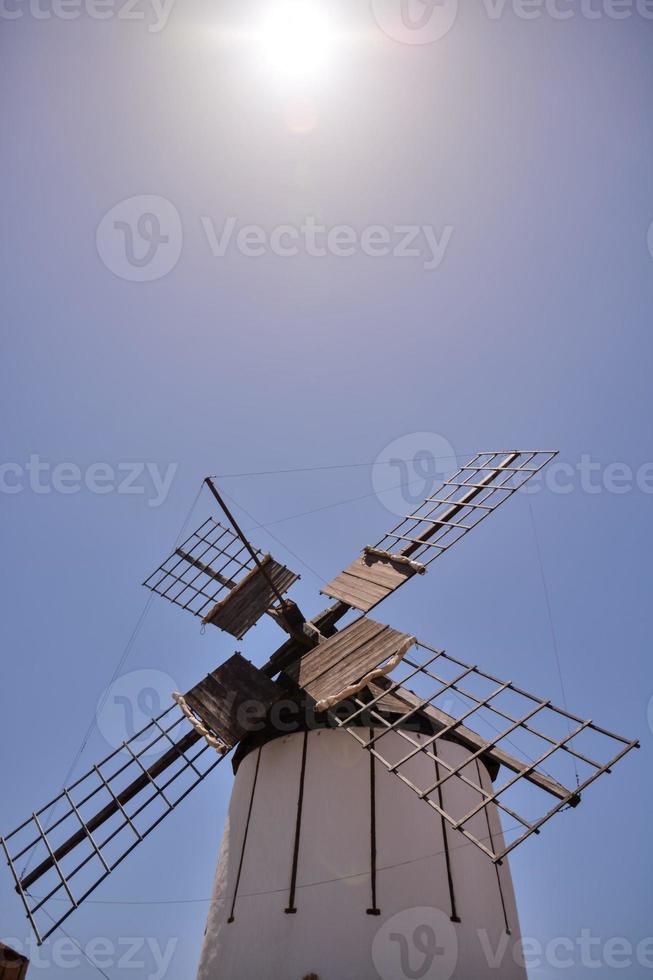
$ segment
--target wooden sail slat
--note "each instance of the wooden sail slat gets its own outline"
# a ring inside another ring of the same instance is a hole
[[[265,572],[256,565],[204,618],[204,622],[214,625],[239,639],[269,610],[276,598],[275,588],[279,593],[285,593],[300,576],[273,560],[270,556],[265,556],[262,566]]]
[[[252,724],[257,724],[270,706],[278,700],[283,692],[276,684],[239,654],[234,654],[231,658],[205,678],[185,695],[186,702],[199,716],[206,725],[230,748],[252,729]],[[248,702],[248,711],[243,710],[244,702]]]
[[[405,634],[366,618],[361,618],[343,629],[340,633],[322,643],[306,654],[295,668],[294,676],[295,681],[316,700],[332,696],[350,685],[358,682],[368,673],[383,664],[401,648],[410,637]]]

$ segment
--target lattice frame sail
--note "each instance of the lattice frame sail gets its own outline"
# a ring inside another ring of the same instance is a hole
[[[403,518],[374,545],[365,547],[362,554],[320,591],[367,613],[417,573],[423,573],[430,564],[467,534],[538,473],[555,457],[556,451],[515,451],[478,453],[445,481],[412,512]]]
[[[375,681],[375,690],[351,697],[330,712],[332,719],[450,825],[497,864],[562,809],[578,805],[582,792],[640,743],[628,740],[491,674],[419,641],[389,678]],[[470,829],[475,816],[493,805],[514,823],[504,829],[506,840],[482,838]],[[479,802],[467,812],[457,812],[444,803],[442,790],[451,779],[460,780],[478,794]],[[433,760],[442,775],[420,786],[408,774],[410,761],[420,753]],[[446,762],[437,751],[441,739],[457,741],[471,750],[457,766]],[[405,742],[406,752],[397,759],[384,752],[383,738],[393,731]],[[489,790],[475,761],[498,763],[500,776]],[[391,696],[405,705],[405,712],[390,716],[381,706]],[[424,735],[424,718],[431,722],[431,734]],[[419,686],[417,692],[405,687],[408,681]],[[555,800],[553,807],[543,803],[549,796]]]
[[[26,912],[40,945],[178,805],[224,758],[206,743],[179,708],[174,704],[133,736],[0,841]],[[31,888],[38,880],[40,895],[33,894]]]
[[[258,549],[253,549],[258,559],[258,564],[240,537],[229,528],[212,518],[208,519],[184,541],[143,583],[150,590],[208,623],[216,625],[240,639],[274,603],[277,595],[282,595],[298,580],[299,576]]]
[[[407,515],[382,537],[370,550],[386,551],[391,554],[400,554],[419,564],[429,565],[520,489],[558,454],[554,451],[514,451],[478,453],[451,476],[433,493],[428,496],[411,514]]]

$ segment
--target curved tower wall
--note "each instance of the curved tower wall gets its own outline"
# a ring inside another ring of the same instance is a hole
[[[323,729],[281,737],[249,752],[238,767],[220,854],[197,980],[380,980],[486,980],[526,980],[526,973],[512,955],[520,935],[509,864],[498,866],[459,833],[443,825],[443,818],[375,760],[346,731]],[[479,801],[479,794],[454,776],[441,787],[447,812],[466,813]],[[498,812],[490,806],[474,817],[469,828],[479,837],[502,838]],[[436,782],[435,763],[421,753],[401,770],[424,786],[430,774]],[[395,761],[408,753],[408,743],[393,731],[382,739],[383,755]],[[457,765],[472,753],[456,743],[440,741],[437,755]],[[472,759],[462,772],[490,789],[491,781],[483,764]]]

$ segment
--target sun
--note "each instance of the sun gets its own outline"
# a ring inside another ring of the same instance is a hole
[[[266,68],[280,78],[308,80],[323,76],[331,60],[334,40],[333,22],[326,9],[311,0],[286,0],[270,7],[263,16],[257,35],[262,60]]]

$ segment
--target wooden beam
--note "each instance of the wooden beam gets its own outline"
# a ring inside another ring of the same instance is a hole
[[[502,470],[509,469],[522,453],[514,452],[508,455],[493,469],[466,493],[441,515],[440,520],[433,522],[433,526],[424,531],[417,539],[402,549],[400,554],[405,557],[409,557],[423,546],[428,544],[431,538],[440,530],[441,526],[445,526],[455,518],[465,507],[485,490],[495,486],[492,482]],[[420,523],[420,517],[409,517],[417,523]]]
[[[523,778],[560,800],[568,800],[570,790],[552,779],[536,771],[527,772],[529,764],[513,757],[498,747],[487,747],[486,757],[517,774],[523,774]],[[475,732],[463,725],[456,725],[456,718],[431,705],[421,708],[422,712],[440,727],[444,728],[455,724],[451,737],[473,751],[481,750],[488,745],[487,741]],[[394,690],[394,694],[413,706],[421,705],[421,699],[407,688],[400,686]],[[386,678],[380,678],[375,684],[384,687],[391,687],[391,682]],[[580,800],[572,798],[569,802],[573,807]]]
[[[113,800],[85,823],[85,829],[80,829],[54,851],[53,856],[46,859],[20,881],[21,886],[25,891],[58,862],[77,846],[88,839],[88,835],[102,825],[144,789],[159,775],[197,742],[202,738],[193,728],[163,755],[151,767],[128,786]]]
[[[194,557],[180,548],[175,549],[176,554],[211,578],[223,585],[231,589],[236,587],[237,583],[213,569],[211,566]]]
[[[0,942],[0,980],[22,980],[26,977],[29,964],[29,960],[25,957],[4,944]]]

